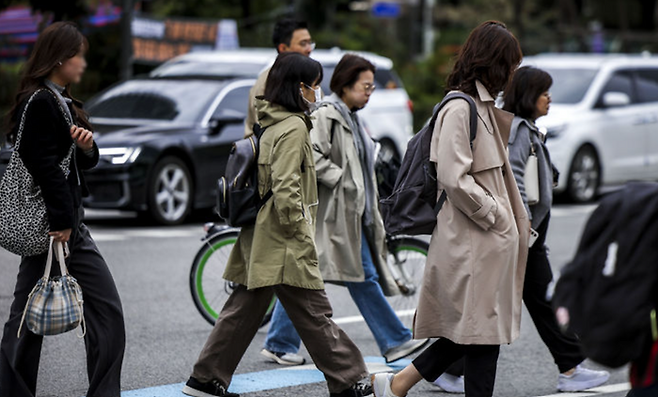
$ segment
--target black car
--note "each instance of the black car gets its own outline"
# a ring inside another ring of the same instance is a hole
[[[131,210],[148,213],[160,224],[176,224],[182,222],[192,209],[212,208],[216,202],[217,180],[224,172],[226,162],[232,143],[243,137],[243,126],[250,88],[255,83],[254,79],[207,80],[181,79],[155,79],[145,78],[125,81],[106,90],[90,100],[87,105],[100,151],[100,162],[95,168],[85,173],[91,195],[84,200],[85,206],[93,208]]]

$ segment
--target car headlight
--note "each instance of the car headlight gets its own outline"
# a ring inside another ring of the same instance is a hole
[[[118,165],[131,163],[135,161],[141,152],[141,147],[115,147],[111,148],[99,148],[99,152],[100,158],[107,161]]]

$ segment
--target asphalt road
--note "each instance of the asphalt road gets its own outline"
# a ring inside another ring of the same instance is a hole
[[[150,396],[157,397],[180,396],[180,384],[186,380],[211,327],[196,311],[189,292],[188,277],[192,260],[201,243],[203,218],[199,218],[181,226],[165,228],[152,225],[129,214],[94,211],[88,211],[86,222],[113,272],[123,303],[127,328],[127,348],[123,367],[122,386],[126,397]],[[528,315],[524,312],[521,337],[511,345],[502,347],[498,367],[495,396],[503,397],[552,396],[555,392],[558,372],[547,349],[542,343]],[[64,335],[47,337],[43,347],[37,395],[44,397],[80,397],[85,394],[87,385],[84,345],[72,332]],[[561,205],[554,208],[548,240],[554,269],[559,269],[573,254],[586,218],[593,206],[571,206]],[[335,316],[369,361],[376,361],[380,353],[365,323],[353,318],[359,314],[345,288],[328,285],[327,290],[335,312]],[[237,370],[236,382],[264,384],[278,378],[281,371],[261,373],[280,369],[275,365],[265,362],[259,354],[267,330],[262,329],[257,335]],[[7,319],[19,259],[0,248],[0,319]],[[324,382],[285,387],[284,382],[274,389],[241,394],[246,397],[257,396],[328,396]],[[595,394],[582,393],[577,396],[602,395],[609,397],[625,397],[625,389],[629,370],[623,368],[612,372],[608,387]],[[413,389],[409,396],[450,396],[439,392],[431,384],[423,383]],[[591,367],[598,368],[594,363],[586,363]],[[310,358],[303,348],[301,354]]]

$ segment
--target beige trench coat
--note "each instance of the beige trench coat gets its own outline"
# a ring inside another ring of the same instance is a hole
[[[321,272],[325,281],[350,282],[363,282],[365,278],[361,257],[362,219],[366,200],[363,174],[352,132],[347,122],[333,105],[329,104],[321,107],[312,114],[313,126],[311,132],[318,183],[318,221],[316,229],[316,241]],[[377,197],[373,197],[373,225],[365,231],[371,251],[372,257],[379,276],[379,282],[386,296],[398,294],[399,290],[386,264],[385,230],[381,216],[378,210]],[[373,180],[373,185],[377,187],[374,169],[367,172]],[[370,149],[374,151],[374,142],[369,140]]]
[[[314,239],[317,202],[317,183],[309,131],[312,123],[304,113],[292,113],[281,107],[257,98],[256,103],[260,125],[267,128],[261,137],[258,161],[258,188],[262,198],[271,188],[273,196],[263,205],[258,213],[255,225],[242,228],[228,261],[223,278],[246,286],[250,289],[282,284],[313,290],[325,289],[319,269]]]
[[[444,188],[448,198],[437,217],[437,225],[432,235],[414,327],[415,338],[444,337],[458,344],[509,344],[519,336],[524,278],[528,247],[529,221],[509,163],[506,148],[513,115],[494,107],[494,100],[481,83],[477,82],[478,98],[475,98],[479,118],[477,134],[472,152],[469,145],[469,106],[466,101],[456,100],[449,102],[439,114],[431,143],[431,160],[436,163],[439,194]]]
[[[257,101],[256,98],[264,95],[265,88],[270,69],[271,67],[262,71],[259,75],[254,85],[249,91],[249,95],[247,111],[247,115],[245,121],[245,131],[244,136],[247,137],[253,135],[253,125],[258,122],[258,118],[256,106]]]

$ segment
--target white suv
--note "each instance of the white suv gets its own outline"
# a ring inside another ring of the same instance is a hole
[[[525,58],[523,64],[540,68],[548,72],[553,78],[553,85],[550,90],[552,97],[552,104],[548,115],[537,120],[538,126],[546,128],[547,143],[553,162],[561,173],[555,193],[565,193],[575,202],[585,202],[594,199],[601,188],[619,185],[632,180],[658,180],[658,57],[639,55],[544,54]]]
[[[353,52],[371,61],[376,66],[375,81],[377,88],[371,96],[369,103],[360,113],[368,131],[382,146],[381,152],[382,158],[387,160],[393,157],[401,159],[406,149],[407,142],[413,135],[412,104],[400,80],[393,70],[393,62],[389,59],[375,54],[364,52]],[[254,77],[273,63],[277,55],[275,49],[246,48],[232,51],[193,52],[169,60],[152,71],[150,76],[156,78],[215,78]],[[324,69],[323,90],[326,94],[330,93],[329,85],[334,68],[346,52],[338,49],[314,50],[310,56],[322,64]]]

